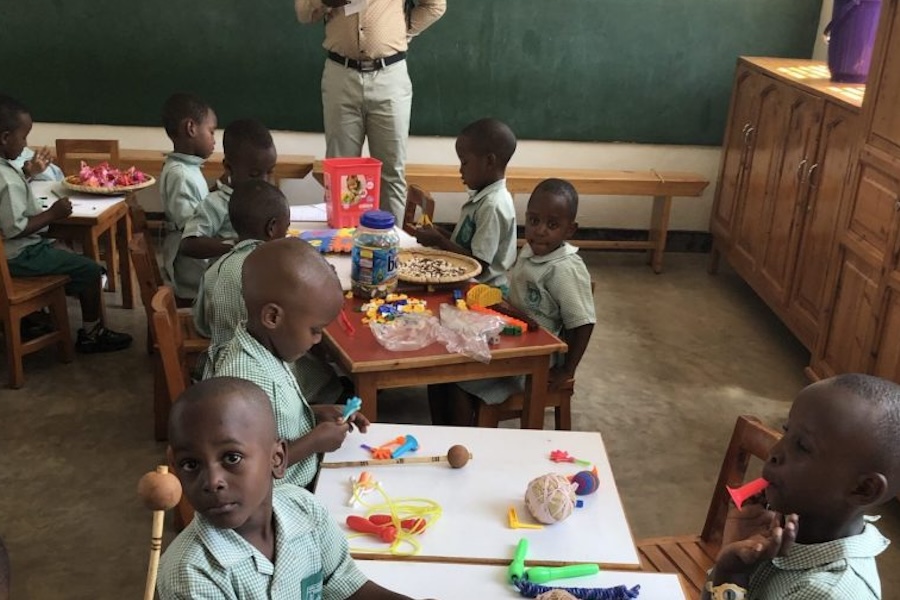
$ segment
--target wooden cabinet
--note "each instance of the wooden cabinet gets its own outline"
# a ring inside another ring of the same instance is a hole
[[[886,1],[882,2],[882,12],[877,41],[869,77],[870,88],[867,92],[867,121],[865,135],[866,143],[896,156],[900,156],[900,11],[897,0]]]
[[[832,289],[828,287],[829,261],[835,249],[840,200],[850,162],[851,150],[859,136],[859,99],[845,93],[849,90],[857,91],[862,87],[834,85],[827,81],[827,68],[814,61],[778,59],[742,59],[738,65],[711,225],[714,242],[714,262],[721,254],[766,302],[808,348],[815,348],[825,305]]]

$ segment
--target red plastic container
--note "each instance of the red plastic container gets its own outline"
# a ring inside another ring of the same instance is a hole
[[[331,228],[357,227],[362,213],[379,208],[380,189],[381,161],[367,157],[358,158],[332,158],[323,160],[323,177],[327,222]]]

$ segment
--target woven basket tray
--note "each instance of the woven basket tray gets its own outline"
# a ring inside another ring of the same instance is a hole
[[[156,179],[148,174],[147,180],[141,183],[128,186],[102,187],[96,187],[78,184],[78,175],[71,175],[63,180],[63,186],[70,190],[84,193],[100,195],[120,195],[125,193],[142,189],[152,186],[156,183]]]
[[[466,281],[480,274],[482,270],[480,263],[475,259],[455,253],[433,249],[405,249],[398,252],[398,279],[407,282],[427,284],[445,284]],[[441,273],[427,274],[412,274],[405,271],[404,266],[417,259],[422,260],[441,260],[453,266],[464,270],[458,274]]]

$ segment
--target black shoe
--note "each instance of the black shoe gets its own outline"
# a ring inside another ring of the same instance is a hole
[[[132,339],[131,335],[110,330],[98,324],[92,331],[87,332],[83,329],[79,329],[77,339],[75,346],[77,351],[83,353],[95,353],[119,351],[127,348],[131,345]]]

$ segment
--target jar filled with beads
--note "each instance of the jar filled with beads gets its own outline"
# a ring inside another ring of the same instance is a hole
[[[351,282],[353,294],[358,297],[368,299],[377,297],[381,298],[394,291],[397,285],[397,258],[400,239],[394,227],[395,221],[394,217],[390,212],[378,210],[364,212],[360,219],[360,223],[354,234],[351,258]]]

